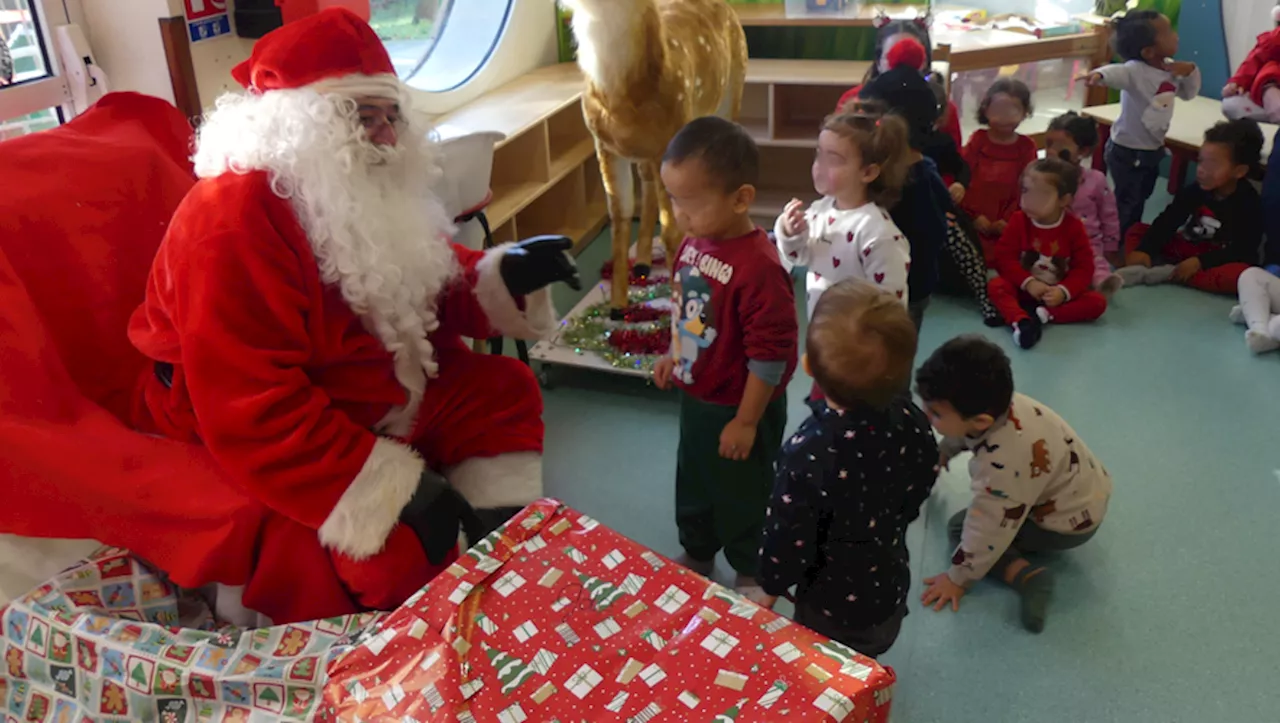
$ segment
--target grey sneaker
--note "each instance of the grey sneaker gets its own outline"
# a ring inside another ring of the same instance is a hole
[[[1172,277],[1176,265],[1161,265],[1145,269],[1145,274],[1144,283],[1148,285],[1156,285],[1169,282]]]
[[[1140,265],[1126,266],[1116,270],[1115,275],[1119,277],[1125,286],[1135,286],[1145,284],[1148,268]]]

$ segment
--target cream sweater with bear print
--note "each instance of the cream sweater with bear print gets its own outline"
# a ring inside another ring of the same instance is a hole
[[[1025,395],[1015,394],[1009,411],[978,438],[945,438],[940,450],[947,459],[967,449],[974,453],[969,465],[974,498],[968,509],[960,543],[953,556],[949,576],[954,583],[967,586],[985,576],[1013,541],[1022,524],[1034,524],[1046,530],[1063,534],[1081,534],[1091,531],[1103,522],[1112,490],[1112,479],[1105,468],[1068,424],[1050,408]]]

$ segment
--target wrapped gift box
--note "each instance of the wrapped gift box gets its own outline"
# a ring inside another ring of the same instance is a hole
[[[894,677],[892,670],[750,602],[726,588],[696,575],[555,500],[540,500],[483,541],[406,604],[353,638],[353,647],[331,665],[320,716],[346,720],[550,722],[555,721],[888,721]]]
[[[351,634],[368,626],[381,615],[360,615],[248,631],[214,625],[202,601],[195,597],[179,597],[173,587],[123,550],[106,548],[0,610],[0,644],[5,658],[0,673],[0,708],[7,722],[84,723],[95,721],[243,722],[311,719],[317,712],[328,664],[346,649]],[[197,627],[175,628],[189,616],[203,622]]]

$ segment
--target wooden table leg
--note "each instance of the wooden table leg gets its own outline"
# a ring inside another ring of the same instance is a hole
[[[1099,138],[1098,145],[1094,152],[1092,163],[1092,167],[1105,175],[1107,171],[1105,157],[1105,149],[1109,139],[1111,127],[1110,124],[1098,123],[1098,134]]]
[[[1176,195],[1181,188],[1185,185],[1187,172],[1189,165],[1190,165],[1188,156],[1185,151],[1173,150],[1172,155],[1168,186],[1168,192],[1172,195]]]

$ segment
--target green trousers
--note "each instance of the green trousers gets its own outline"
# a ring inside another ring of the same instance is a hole
[[[748,459],[741,461],[725,459],[719,455],[719,441],[723,429],[736,415],[736,407],[709,404],[682,393],[680,413],[680,439],[677,457],[676,492],[676,512],[680,543],[688,555],[697,560],[712,560],[721,549],[736,573],[749,576],[757,575],[763,523],[774,481],[774,465],[780,450],[787,415],[785,395],[771,402],[759,422],[756,439]]]

